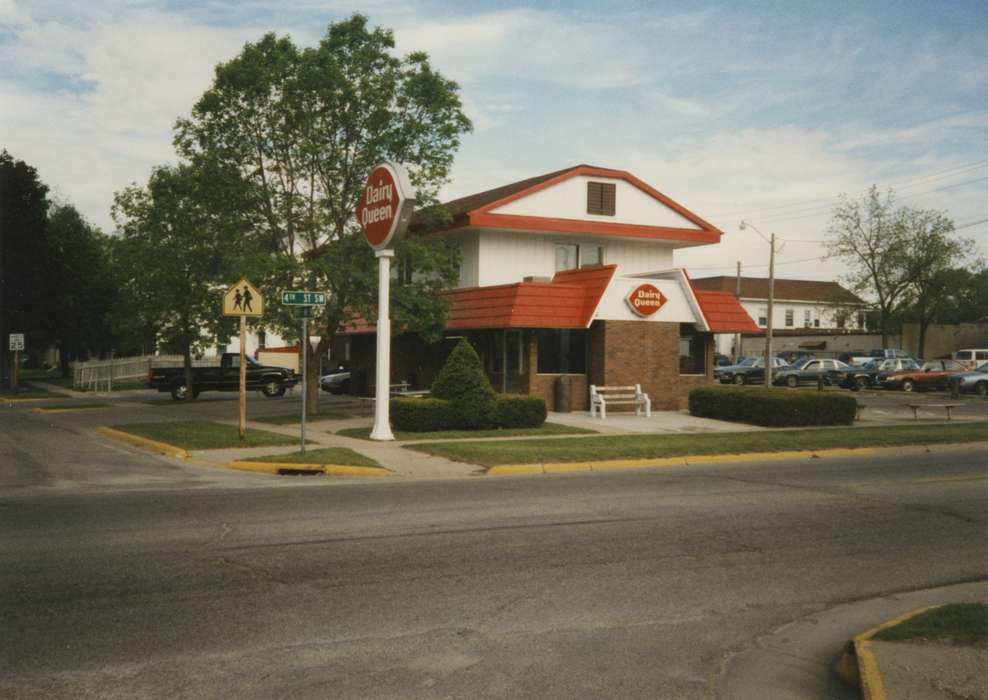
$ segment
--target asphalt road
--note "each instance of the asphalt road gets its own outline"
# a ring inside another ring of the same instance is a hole
[[[0,413],[0,692],[1,697],[524,697],[553,698],[646,697],[679,698],[746,697],[736,679],[758,688],[758,675],[730,673],[732,665],[774,632],[856,601],[943,585],[988,579],[988,468],[982,449],[911,451],[864,460],[830,459],[570,475],[371,484],[220,472],[111,448],[87,432],[58,429],[40,417]],[[801,681],[808,697],[828,697],[827,657],[805,660],[820,678]]]

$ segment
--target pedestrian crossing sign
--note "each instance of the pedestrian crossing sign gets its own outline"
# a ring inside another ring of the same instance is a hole
[[[223,300],[223,315],[232,316],[259,317],[263,315],[264,303],[262,295],[246,279],[242,279],[224,293]]]

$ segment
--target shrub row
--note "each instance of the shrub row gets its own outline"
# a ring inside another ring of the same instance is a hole
[[[778,391],[765,388],[720,387],[705,387],[692,390],[689,395],[689,409],[691,414],[696,416],[773,427],[837,425],[853,424],[858,404],[853,396],[819,391]]]
[[[413,432],[428,432],[433,431],[496,428],[514,428],[537,427],[543,424],[547,415],[546,403],[540,398],[526,395],[502,394],[496,396],[496,403],[494,415],[488,424],[477,426],[470,416],[464,416],[456,402],[438,398],[415,398],[397,397],[390,400],[390,414],[392,426],[397,430]]]

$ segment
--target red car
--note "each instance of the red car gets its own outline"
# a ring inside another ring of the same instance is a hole
[[[919,370],[904,370],[879,374],[876,381],[878,386],[889,389],[900,389],[908,392],[924,390],[946,389],[949,385],[949,377],[965,372],[966,368],[956,360],[947,359],[943,360],[931,360],[923,364]]]

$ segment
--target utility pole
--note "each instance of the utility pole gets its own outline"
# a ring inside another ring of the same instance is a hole
[[[773,319],[774,291],[774,268],[775,246],[775,234],[772,233],[770,239],[769,287],[768,292],[767,326],[765,356],[765,384],[768,389],[772,386],[772,369]]]
[[[767,388],[772,386],[772,353],[773,329],[774,282],[775,233],[771,234],[770,238],[766,238],[758,228],[748,222],[741,220],[739,227],[743,232],[748,226],[757,232],[770,246],[769,279],[766,338],[764,355],[765,369],[765,384]]]
[[[742,355],[741,344],[741,333],[739,332],[735,334],[734,353],[734,364],[738,363]],[[741,262],[739,259],[737,262],[736,287],[736,296],[740,304],[741,292]]]

